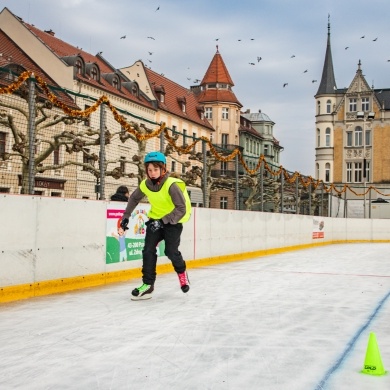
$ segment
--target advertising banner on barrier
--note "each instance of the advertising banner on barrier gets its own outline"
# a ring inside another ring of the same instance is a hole
[[[124,231],[120,226],[121,219],[125,209],[119,205],[118,206],[108,203],[107,206],[106,229],[106,264],[142,259],[142,252],[144,245],[144,241],[146,230],[145,222],[148,221],[147,213],[150,208],[149,204],[138,205],[129,218],[128,230]],[[156,248],[157,256],[164,255],[165,246],[163,240]]]
[[[312,238],[314,239],[325,238],[325,224],[323,219],[319,217],[314,217],[313,220],[313,229]]]

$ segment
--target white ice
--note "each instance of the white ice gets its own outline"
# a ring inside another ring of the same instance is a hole
[[[375,333],[385,369],[390,370],[390,244],[353,244],[331,245],[213,266],[189,269],[191,288],[188,294],[182,294],[175,273],[158,275],[152,300],[130,301],[130,291],[140,284],[140,280],[31,299],[0,305],[0,389],[54,390],[69,389],[91,390],[98,389],[198,390],[209,389],[319,390],[323,389],[346,390],[390,390],[390,375],[374,376],[360,373],[363,367],[370,331]]]

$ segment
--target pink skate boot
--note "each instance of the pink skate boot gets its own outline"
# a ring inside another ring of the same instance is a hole
[[[181,288],[184,293],[188,292],[190,288],[189,283],[188,276],[186,271],[182,272],[184,273],[178,273],[178,276]]]

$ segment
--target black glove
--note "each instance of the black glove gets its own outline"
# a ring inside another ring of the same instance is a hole
[[[120,225],[123,230],[128,230],[129,228],[127,226],[129,222],[129,219],[127,218],[123,218],[121,221]]]
[[[163,228],[164,224],[163,224],[162,220],[156,220],[150,219],[146,224],[150,230],[154,233],[160,229]]]

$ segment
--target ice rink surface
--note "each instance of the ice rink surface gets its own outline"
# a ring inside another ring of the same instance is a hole
[[[375,376],[360,373],[363,367],[370,331],[375,333],[385,369],[390,371],[390,244],[342,244],[318,247],[248,260],[188,270],[191,286],[189,293],[182,294],[175,273],[158,275],[152,300],[130,301],[130,291],[141,284],[139,280],[14,302],[0,305],[0,389],[53,390],[135,389],[162,390],[244,389],[285,390],[390,390],[390,374]]]

